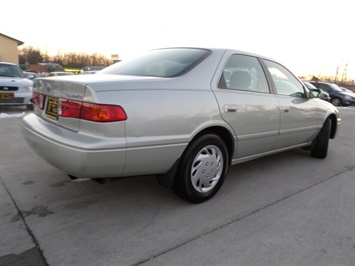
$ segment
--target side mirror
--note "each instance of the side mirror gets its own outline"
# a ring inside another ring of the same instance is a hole
[[[317,88],[318,89],[310,89],[310,98],[319,98],[319,97],[321,94],[321,90]]]

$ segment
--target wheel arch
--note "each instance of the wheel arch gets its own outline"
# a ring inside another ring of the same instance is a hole
[[[233,136],[230,131],[226,128],[221,126],[212,126],[203,129],[196,134],[191,140],[187,146],[182,154],[183,155],[189,145],[202,136],[208,134],[214,134],[220,137],[225,144],[228,152],[229,160],[228,164],[230,164],[236,149],[236,144]],[[178,158],[174,164],[167,173],[157,175],[157,181],[162,185],[169,188],[173,186],[175,179],[180,162],[180,158]]]
[[[191,143],[193,142],[200,137],[207,134],[214,134],[220,137],[221,139],[225,144],[228,151],[229,158],[229,162],[227,163],[231,163],[231,161],[235,152],[236,146],[234,139],[234,138],[229,130],[223,127],[219,126],[211,126],[213,127],[209,127],[202,130],[197,134],[196,134],[190,142]]]
[[[327,119],[329,118],[331,122],[331,127],[330,138],[333,139],[334,139],[335,136],[337,131],[337,118],[335,114],[332,114],[328,116]]]

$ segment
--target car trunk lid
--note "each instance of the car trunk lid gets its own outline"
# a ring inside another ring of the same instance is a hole
[[[33,100],[36,107],[34,109],[35,114],[39,116],[49,122],[68,129],[75,131],[79,131],[80,127],[80,119],[76,119],[71,117],[61,117],[61,106],[63,102],[75,102],[82,103],[85,95],[86,89],[86,83],[71,80],[65,77],[61,77],[59,78],[47,78],[37,79],[33,95]]]

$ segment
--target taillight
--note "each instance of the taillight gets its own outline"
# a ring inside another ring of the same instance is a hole
[[[127,119],[126,114],[122,107],[114,105],[104,105],[100,104],[84,103],[76,101],[60,99],[58,106],[58,115],[62,117],[69,117],[98,122],[108,122],[123,121]]]
[[[82,105],[80,118],[86,120],[94,121],[99,122],[106,122],[123,121],[127,119],[126,113],[125,112],[122,107],[114,105],[103,105],[99,104],[83,103]]]
[[[58,103],[58,115],[64,117],[80,118],[80,115],[82,104],[83,103],[75,101],[60,99]]]
[[[127,116],[124,110],[121,106],[115,105],[109,105],[88,103],[58,98],[53,98],[58,100],[56,105],[51,109],[56,109],[55,113],[57,113],[59,117],[75,118],[80,119],[98,122],[111,122],[122,121],[127,120]],[[33,92],[33,103],[42,110],[44,109],[46,96],[37,92]]]
[[[33,92],[33,96],[32,101],[34,104],[36,106],[42,110],[44,109],[44,105],[46,97],[44,94],[41,94],[37,92]]]

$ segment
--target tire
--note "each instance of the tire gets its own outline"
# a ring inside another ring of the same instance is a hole
[[[318,134],[318,135],[314,141],[314,143],[313,147],[311,151],[311,156],[316,158],[320,158],[323,159],[327,157],[328,148],[330,133],[331,126],[331,122],[329,118],[328,118],[323,125],[323,126]]]
[[[335,106],[341,106],[342,104],[342,100],[339,98],[336,97],[332,99],[331,103]]]
[[[223,184],[229,165],[229,158],[228,151],[224,142],[217,135],[211,134],[207,134],[197,139],[189,145],[182,156],[173,188],[176,194],[188,201],[195,203],[198,203],[206,201],[215,195]]]
[[[26,105],[26,109],[29,110],[33,110],[33,106],[31,103],[30,105]]]

